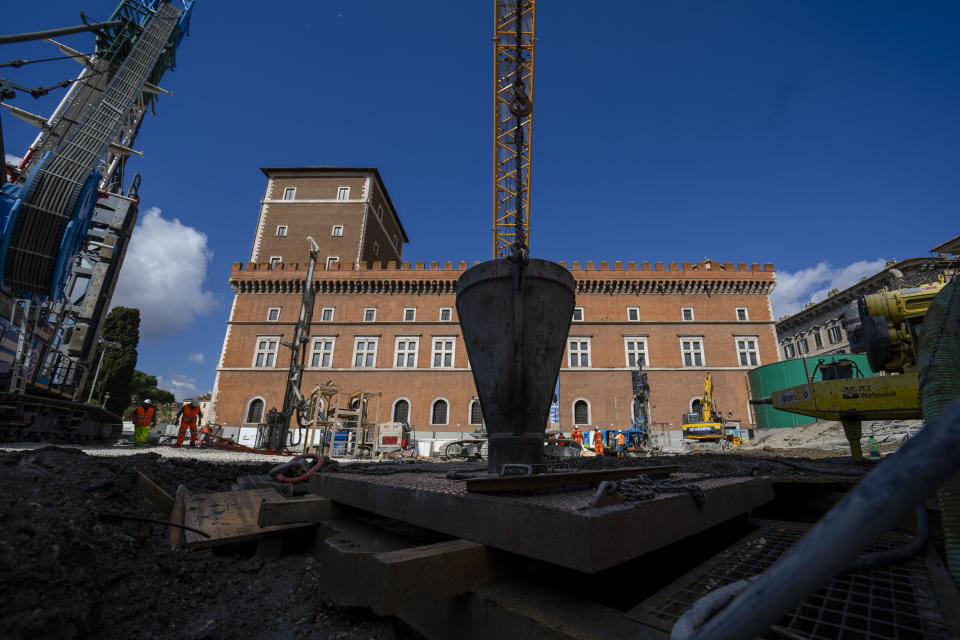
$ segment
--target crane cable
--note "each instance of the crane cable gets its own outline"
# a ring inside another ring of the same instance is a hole
[[[79,58],[88,58],[95,54],[78,53],[63,56],[40,59],[32,60],[18,59],[14,59],[8,62],[0,64],[0,68],[8,67],[17,68],[30,64],[52,61]]]
[[[515,229],[515,237],[511,249],[512,258],[523,260],[526,256],[528,245],[525,231],[523,197],[523,153],[526,143],[523,129],[522,118],[528,116],[532,113],[532,103],[526,91],[522,76],[523,71],[522,44],[523,33],[522,28],[522,10],[523,0],[517,0],[516,7],[515,56],[514,54],[515,74],[513,85],[514,100],[510,103],[510,111],[515,117],[514,148],[516,164],[515,169],[516,190]]]

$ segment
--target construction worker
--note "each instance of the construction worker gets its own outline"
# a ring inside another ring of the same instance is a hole
[[[626,449],[626,434],[622,431],[618,431],[617,438],[617,457],[624,457]]]
[[[185,402],[176,415],[174,421],[175,425],[179,420],[179,428],[178,437],[174,446],[179,448],[182,444],[188,427],[191,432],[190,447],[196,446],[198,431],[198,424],[202,417],[202,413],[199,406],[199,403],[195,398]]]
[[[133,417],[134,427],[134,444],[138,446],[145,445],[150,427],[156,424],[156,420],[155,409],[152,405],[152,401],[147,397],[136,409]]]
[[[574,441],[578,443],[582,446],[583,444],[583,434],[579,427],[575,426],[572,432],[571,437]]]
[[[597,456],[601,456],[604,455],[603,435],[599,428],[595,428],[593,432],[593,442],[594,450]]]

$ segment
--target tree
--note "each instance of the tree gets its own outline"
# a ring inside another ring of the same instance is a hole
[[[158,381],[156,377],[139,370],[134,370],[131,382],[130,392],[134,399],[135,404],[147,397],[151,397],[148,394],[150,390],[157,388]],[[152,396],[150,399],[153,400]]]
[[[120,347],[106,350],[94,392],[94,398],[103,402],[104,408],[118,415],[122,414],[130,402],[138,353],[139,331],[140,319],[139,310],[135,308],[117,307],[110,311],[104,322],[102,333],[103,340],[118,343]],[[101,343],[94,362],[98,362],[103,345]],[[104,403],[106,393],[110,394]],[[154,386],[157,379],[153,378]]]
[[[133,399],[133,403],[126,410],[125,417],[131,417],[135,411],[136,407],[145,399],[150,399],[153,404],[159,410],[164,405],[176,402],[174,394],[168,391],[158,388],[158,382],[156,377],[139,370],[134,370],[129,391]]]

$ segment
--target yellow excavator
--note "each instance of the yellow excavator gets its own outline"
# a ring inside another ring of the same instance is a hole
[[[733,442],[727,436],[721,413],[716,408],[713,395],[712,375],[708,373],[705,380],[703,394],[700,404],[700,410],[684,414],[682,418],[682,435],[685,448],[691,449],[698,448],[708,448],[700,446],[706,443],[712,444],[709,448],[724,447],[727,442]]]
[[[860,442],[863,420],[919,419],[921,415],[918,393],[919,383],[917,369],[918,342],[924,317],[933,299],[945,285],[942,276],[938,282],[868,295],[858,299],[856,313],[849,312],[843,316],[852,352],[866,354],[871,370],[894,374],[872,377],[853,377],[856,368],[850,360],[839,359],[831,364],[818,365],[823,379],[776,391],[768,398],[752,399],[751,404],[770,404],[779,410],[841,422],[854,460],[863,460]]]

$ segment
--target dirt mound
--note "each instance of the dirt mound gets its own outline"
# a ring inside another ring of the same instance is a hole
[[[840,421],[821,421],[795,427],[759,430],[758,437],[743,444],[741,450],[762,449],[767,456],[772,450],[784,450],[801,448],[806,450],[825,449],[844,449],[848,447],[845,435]],[[880,444],[898,445],[920,428],[922,420],[904,420],[900,421],[866,421],[861,428],[863,438],[867,438],[872,432]],[[895,446],[887,446],[885,450],[895,449]],[[792,451],[790,455],[798,455]]]
[[[417,638],[398,622],[326,605],[316,595],[323,571],[309,553],[286,555],[273,562],[264,562],[249,549],[233,549],[231,555],[170,550],[167,526],[138,522],[102,523],[98,514],[106,512],[157,518],[134,481],[136,469],[146,474],[172,495],[180,483],[196,491],[228,490],[236,475],[265,473],[273,463],[228,465],[192,460],[169,460],[151,452],[111,458],[89,456],[75,449],[48,447],[29,451],[0,453],[0,482],[6,491],[0,514],[0,638],[294,638]]]

